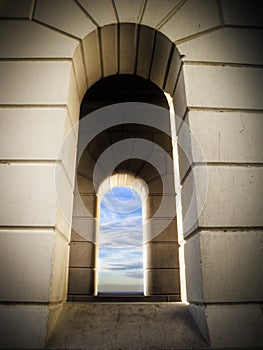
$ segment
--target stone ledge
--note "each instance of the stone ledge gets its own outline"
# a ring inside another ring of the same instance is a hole
[[[68,295],[68,297],[67,301],[70,302],[75,302],[110,303],[132,303],[159,302],[163,302],[167,303],[172,302],[180,302],[181,298],[180,295],[160,295],[146,296],[138,294],[125,294],[119,295],[115,294],[113,295],[99,295],[95,296],[81,295]]]

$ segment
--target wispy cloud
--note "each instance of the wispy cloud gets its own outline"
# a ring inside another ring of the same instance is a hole
[[[115,212],[114,215],[109,214],[109,221],[101,223],[100,228],[100,243],[102,246],[115,247],[121,247],[135,246],[142,244],[142,214],[137,212],[132,215],[122,215],[124,214],[119,215]]]
[[[119,264],[114,263],[110,264],[110,268],[113,270],[127,270],[142,269],[143,267],[143,266],[142,262],[138,262],[139,261],[135,262],[125,263]]]
[[[135,191],[130,188],[126,187],[115,187],[106,193],[102,199],[101,204],[102,208],[107,209],[113,212],[118,213],[118,215],[123,214],[129,214],[133,213],[139,209],[140,209],[142,205],[140,197]]]
[[[134,279],[143,279],[143,271],[137,271],[139,272],[135,271],[130,271],[126,273],[126,276],[131,278]]]
[[[117,187],[116,190],[112,190],[106,193],[103,198],[101,203],[100,232],[99,240],[100,244],[99,255],[99,285],[112,285],[113,281],[115,285],[132,285],[140,283],[141,289],[143,284],[143,271],[142,220],[142,212],[140,199],[137,193],[130,189]]]

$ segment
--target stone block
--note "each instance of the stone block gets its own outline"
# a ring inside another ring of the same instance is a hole
[[[135,69],[135,51],[134,49],[136,37],[135,32],[136,34],[136,29],[134,24],[120,24],[120,39],[119,37],[120,42],[119,44],[120,46],[119,51],[120,49],[119,56],[119,73],[122,74],[133,74]],[[126,3],[124,6],[128,9]]]
[[[198,220],[201,227],[262,227],[263,220],[262,215],[263,179],[263,168],[259,167],[207,166],[208,175],[207,179],[205,179],[205,171],[200,167],[195,167],[195,182],[197,198],[197,204],[200,215]],[[206,181],[208,181],[208,187],[207,196],[205,193]]]
[[[55,2],[51,0],[45,0],[43,1],[39,1],[36,5],[34,16],[35,19],[67,33],[82,39],[91,32],[96,29],[95,25],[91,21],[83,12],[76,3],[68,0],[58,0]]]
[[[197,111],[190,111],[187,116],[185,121],[189,128],[192,134],[187,137],[192,139],[188,143],[185,148],[188,149],[192,146],[193,161],[198,162],[204,161],[201,159],[200,148],[203,152],[204,160],[208,162],[256,163],[263,163],[263,157],[262,151],[263,147],[263,141],[262,137],[263,129],[263,115],[259,113],[231,112]],[[180,130],[178,137],[179,144],[183,138]],[[183,129],[184,136],[186,134]]]
[[[179,270],[180,269],[151,269],[146,271],[147,284],[146,287],[146,295],[161,295],[163,294],[167,295],[172,294],[176,294],[180,293]]]
[[[262,311],[259,305],[255,304],[245,304],[235,305],[227,304],[225,305],[208,305],[206,308],[206,315],[210,340],[210,346],[214,348],[261,348],[263,345],[263,335],[262,331],[263,323]]]
[[[85,176],[91,180],[93,179],[93,171],[95,164],[95,162],[91,155],[88,151],[84,151],[81,156],[76,166],[78,174]]]
[[[231,0],[221,0],[221,4],[223,15],[225,25],[226,24],[235,25],[252,26],[262,26],[262,19],[260,14],[261,12],[261,1],[256,1],[252,2],[244,0],[239,1]]]
[[[118,70],[118,53],[117,32],[117,26],[115,25],[110,25],[112,26],[108,26],[101,28],[101,38],[103,66],[103,73],[105,77],[112,75],[117,74]]]
[[[154,28],[176,7],[179,3],[181,1],[177,0],[166,0],[161,2],[158,0],[151,0],[146,2],[146,4],[143,16],[142,21],[141,23],[147,26]]]
[[[198,188],[196,185],[195,176],[195,168],[189,172],[189,173],[182,184],[181,194],[182,222],[182,231],[184,236],[187,236],[191,232],[192,232],[197,228],[198,224],[198,219],[200,215],[200,211],[202,208],[197,207],[197,197],[196,192]],[[205,174],[206,169],[205,167],[201,169],[204,181],[201,184],[202,186],[198,193],[200,193],[200,197],[204,202],[204,197],[207,191],[206,184],[207,186],[207,180]]]
[[[55,174],[55,192],[57,203],[57,213],[56,226],[61,231],[68,240],[70,236],[70,231],[72,219],[73,203],[74,198],[73,195],[73,187],[65,168],[60,164],[62,163],[57,163]]]
[[[160,176],[160,174],[154,166],[148,162],[143,164],[142,164],[141,168],[140,166],[137,172],[138,176],[142,179],[147,183],[159,176]],[[157,157],[154,158],[156,158],[156,162],[161,162],[161,159],[157,159]],[[162,162],[163,166],[165,166],[165,162]],[[163,168],[164,170],[166,169],[164,168]]]
[[[64,138],[63,143],[60,150],[60,155],[66,174],[67,172],[68,179],[72,187],[74,187],[75,177],[76,168],[75,167],[76,162],[77,144],[77,138],[76,138],[73,130],[72,129]]]
[[[32,9],[32,1],[30,0],[25,0],[22,2],[19,0],[13,0],[5,1],[7,0],[2,0],[0,5],[1,11],[1,17],[8,18],[18,18],[29,19],[31,15]]]
[[[92,18],[98,23],[100,27],[102,27],[108,24],[115,23],[116,19],[114,15],[113,9],[110,2],[106,0],[98,0],[95,2],[92,0],[80,0],[79,2],[85,9]]]
[[[91,86],[102,77],[102,70],[100,58],[100,51],[99,44],[98,31],[94,31],[89,35],[82,41],[83,45],[84,57],[87,75],[88,84],[89,88]]]
[[[71,230],[72,214],[73,196],[71,193],[71,197],[68,199],[69,201],[68,207],[69,205],[70,209],[71,216],[67,218],[64,212],[63,213],[60,207],[58,207],[57,213],[57,217],[56,226],[59,231],[64,237],[68,241],[71,235]]]
[[[182,70],[179,75],[173,98],[174,104],[174,108],[176,115],[176,116],[175,120],[176,124],[177,131],[181,123],[181,119],[184,117],[186,111],[187,105],[185,89],[185,81],[184,77],[183,70]]]
[[[184,232],[185,236],[189,234],[198,225],[202,227],[253,227],[262,227],[262,207],[261,203],[263,183],[262,182],[262,168],[258,167],[232,166],[196,166],[188,175],[183,184],[182,191],[182,203]]]
[[[17,305],[0,305],[0,333],[1,343],[0,347],[3,349],[40,349],[45,347],[45,343],[47,332],[47,326],[49,310],[47,305],[29,305],[23,304]]]
[[[55,226],[56,222],[57,207],[55,190],[54,185],[54,180],[55,164],[45,163],[30,163],[26,164],[22,163],[8,163],[4,164],[1,164],[0,189],[1,195],[4,200],[1,205],[0,216],[0,221],[2,226]]]
[[[0,21],[0,33],[1,31],[0,40],[0,58],[57,58],[66,57],[71,58],[78,44],[78,41],[71,38],[67,37],[60,33],[54,31],[37,23],[29,21]]]
[[[5,160],[18,159],[35,159],[39,160],[42,159],[55,160],[59,159],[59,153],[63,140],[67,115],[66,109],[62,108],[2,108],[0,111],[0,139],[1,159]]]
[[[166,72],[166,68],[168,63],[169,57],[171,50],[172,43],[167,39],[167,37],[162,34],[158,32],[157,33],[156,38],[153,55],[150,76],[151,81],[154,83],[161,89],[163,88],[164,81]]]
[[[139,31],[137,59],[137,65],[136,69],[137,69],[136,73],[140,76],[145,78],[148,79],[150,75],[150,69],[151,65],[152,57],[154,42],[155,33],[151,28],[142,26],[138,29]]]
[[[217,4],[215,0],[206,0],[198,1],[194,0],[190,0],[183,4],[183,5],[159,30],[166,35],[172,42],[177,41],[181,39],[207,30],[216,27],[220,25],[219,14]]]
[[[220,108],[255,109],[259,110],[263,108],[263,104],[260,92],[263,88],[263,72],[262,68],[219,66],[191,65],[184,65],[183,69],[184,73],[185,87],[187,102],[188,107],[208,107],[222,109]]]
[[[146,184],[148,184],[149,194],[155,195],[153,194],[164,195],[174,195],[175,197],[174,178],[173,174],[167,174],[157,178],[153,179]]]
[[[168,175],[173,173],[173,160],[170,154],[159,148],[160,147],[152,142],[151,141],[150,146],[156,145],[151,149],[149,148],[144,150],[143,158],[147,159],[144,165],[139,170],[136,175],[143,179],[144,181],[148,182],[152,181],[158,177],[164,178]],[[164,191],[167,192],[166,188]],[[167,185],[168,189],[170,187]],[[166,187],[166,182],[165,185]]]
[[[148,235],[146,236],[144,240],[148,242],[149,241],[165,242],[172,241],[177,242],[178,239],[177,234],[177,222],[176,218],[172,219],[158,218],[150,218],[152,219],[147,220],[144,228]]]
[[[140,0],[126,0],[125,3],[121,0],[115,0],[115,3],[118,15],[120,22],[128,22],[137,23],[142,3],[142,1]]]
[[[172,152],[172,140],[170,136],[165,133],[161,132],[154,132],[152,135],[152,139],[150,134],[148,137],[149,140],[154,142],[159,146],[163,148],[167,153],[171,154]],[[143,135],[142,136],[143,138]]]
[[[185,266],[185,274],[186,284],[187,300],[188,302],[199,303],[203,302],[203,285],[202,270],[201,259],[200,242],[198,236],[193,236],[187,240],[184,246]],[[213,283],[213,281],[210,282]]]
[[[188,310],[189,310],[197,326],[207,343],[209,344],[209,335],[207,322],[206,313],[206,307],[205,305],[191,304],[191,302],[188,306]]]
[[[94,268],[95,266],[95,246],[93,243],[89,242],[71,242],[70,245],[70,255],[69,266],[72,267],[85,267]]]
[[[68,108],[66,107],[62,107],[67,109],[67,116],[65,124],[65,132],[64,139],[69,135],[67,134],[73,133],[75,137],[75,140],[79,139],[78,138],[78,124],[73,125],[72,119]],[[54,108],[56,108],[55,106]]]
[[[97,222],[95,218],[93,218],[73,217],[72,222],[71,242],[72,241],[87,241],[96,242],[96,230]]]
[[[147,243],[146,248],[146,269],[165,268],[179,268],[179,254],[178,249],[179,247],[177,242],[156,242],[156,241],[153,243]]]
[[[93,182],[89,179],[81,175],[77,174],[76,176],[75,189],[75,193],[78,194],[95,194],[94,185],[93,187]]]
[[[200,233],[199,237],[201,250],[202,272],[204,295],[204,301],[209,303],[218,302],[253,302],[262,300],[263,263],[263,231],[246,231],[226,232],[218,231],[212,232],[206,231]]]
[[[207,33],[207,34],[197,37],[177,45],[177,47],[181,55],[184,55],[183,60],[188,61],[216,62],[242,64],[261,64],[263,59],[263,55],[260,49],[260,44],[262,41],[262,30],[251,29],[223,28],[222,29]]]
[[[1,229],[0,234],[1,243],[0,248],[1,252],[0,257],[0,276],[1,286],[0,297],[2,301],[13,302],[48,302],[50,298],[50,292],[52,272],[54,241],[54,231],[50,229]]]
[[[9,105],[22,104],[36,105],[41,104],[67,104],[71,64],[69,61],[2,61],[0,64],[1,79],[0,86],[2,93],[0,99],[0,103]]]
[[[163,191],[163,185],[162,178],[160,177],[155,178],[157,179],[153,179],[147,183],[149,192],[151,194],[155,194],[162,195]]]
[[[193,162],[193,154],[192,156],[193,150],[191,149],[195,146],[196,151],[200,150],[198,148],[199,144],[195,145],[197,144],[194,141],[192,146],[191,140],[196,141],[196,139],[192,136],[192,131],[189,126],[187,122],[188,120],[187,115],[188,117],[188,112],[183,122],[180,124],[181,126],[178,132],[177,141],[178,156],[179,170],[179,178],[181,182],[183,182],[182,181]],[[199,158],[199,162],[200,161],[204,160],[200,157]],[[179,117],[177,122],[179,123]]]
[[[149,195],[148,198],[148,204],[147,217],[166,218],[173,218],[176,216],[175,197],[176,196],[170,195]]]
[[[172,97],[174,92],[176,82],[177,80],[181,65],[181,58],[179,53],[176,47],[175,46],[174,51],[171,60],[168,73],[166,82],[164,88],[164,90],[170,94]]]
[[[162,194],[160,195],[149,195],[146,203],[147,213],[146,211],[147,218],[149,218],[155,216],[156,213],[159,208],[163,198]]]
[[[97,197],[93,195],[88,195],[85,194],[81,195],[75,195],[74,197],[73,216],[76,217],[88,217],[86,218],[96,217],[97,207]]]
[[[263,275],[262,262],[262,255],[263,235],[262,231],[201,231],[201,233],[187,240],[185,247],[186,277],[187,295],[187,301],[192,302],[218,303],[251,302],[261,301],[262,297],[262,289],[261,287]]]
[[[81,97],[79,96],[78,89],[75,72],[74,71],[73,65],[72,63],[70,74],[70,80],[68,92],[67,103],[69,113],[72,123],[75,127],[77,129],[75,124],[79,122],[80,110]],[[75,132],[71,133],[74,134],[74,133]]]
[[[57,304],[49,305],[48,311],[49,309],[48,318],[47,328],[46,343],[52,333],[53,330],[56,324],[61,312],[63,307],[63,303],[59,303]]]
[[[95,279],[95,273],[94,269],[86,268],[69,268],[69,277],[68,294],[84,294],[93,295],[94,293],[95,287],[94,283]]]
[[[79,45],[76,49],[73,58],[73,64],[75,75],[76,82],[77,84],[80,100],[82,100],[83,97],[87,90],[87,79],[85,71],[84,58],[81,50],[81,46]]]
[[[55,302],[66,301],[67,293],[68,272],[69,250],[69,244],[65,237],[60,234],[57,230],[55,233],[53,253],[52,270],[52,276],[50,294],[50,301]]]
[[[111,144],[111,139],[113,144],[114,143],[115,143],[122,140],[124,136],[125,137],[130,136],[130,133],[123,132],[123,136],[121,132],[116,132],[112,131],[110,132],[106,131],[104,131],[98,135],[100,137],[96,137],[94,141],[89,144],[88,149],[91,154],[92,154],[93,158],[98,159],[101,154],[105,151],[105,148],[108,148]]]
[[[262,169],[258,167],[228,166],[221,167],[219,166],[195,166],[193,171],[189,173],[182,187],[182,199],[184,234],[187,235],[198,225],[202,227],[246,227],[250,226],[255,227],[262,227],[262,207],[261,203],[262,191]]]

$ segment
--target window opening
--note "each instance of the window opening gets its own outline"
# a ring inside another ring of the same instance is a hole
[[[142,207],[141,198],[135,190],[127,186],[116,186],[105,193],[100,203],[99,245],[98,264],[98,295],[139,294],[143,295],[144,288],[143,263],[143,242],[142,219]]]

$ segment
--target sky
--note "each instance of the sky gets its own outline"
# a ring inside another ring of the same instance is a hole
[[[104,293],[143,292],[143,256],[142,233],[142,215],[141,200],[138,194],[133,189],[123,186],[117,186],[108,191],[102,198],[100,208],[99,254],[98,265],[99,270],[98,277],[98,293]]]

